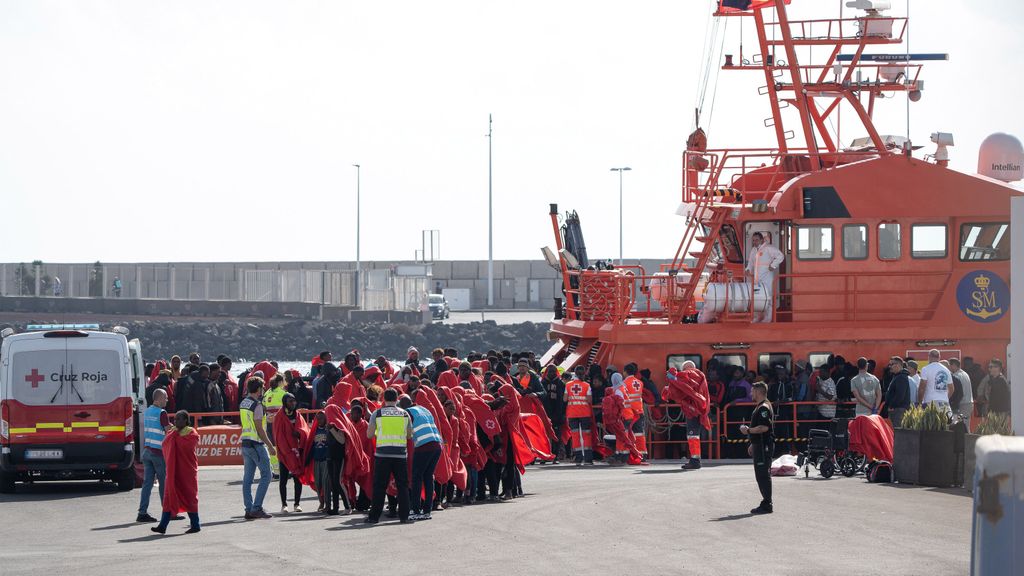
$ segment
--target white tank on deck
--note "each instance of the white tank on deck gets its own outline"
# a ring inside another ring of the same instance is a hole
[[[978,174],[1005,182],[1021,181],[1024,176],[1024,147],[1016,137],[1003,133],[994,133],[986,138],[982,143],[979,149]]]
[[[722,313],[728,303],[729,312],[736,313],[743,312],[749,309],[751,284],[744,282],[731,282],[727,283],[708,283],[704,298],[704,310],[713,313]],[[766,312],[768,305],[768,300],[765,293],[760,284],[754,286],[754,314]]]

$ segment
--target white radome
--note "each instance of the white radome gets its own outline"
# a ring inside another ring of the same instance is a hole
[[[1005,182],[1014,182],[1024,179],[1024,147],[1016,137],[1005,133],[994,133],[986,138],[982,143],[979,149],[978,174]]]

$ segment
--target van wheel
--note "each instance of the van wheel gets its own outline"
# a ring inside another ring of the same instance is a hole
[[[116,483],[119,491],[131,491],[135,486],[135,473],[134,469],[130,468],[129,469],[120,471],[117,476]]]
[[[11,494],[15,493],[15,479],[14,475],[0,471],[0,493],[7,494]]]

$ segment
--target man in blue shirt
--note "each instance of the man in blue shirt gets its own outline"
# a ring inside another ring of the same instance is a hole
[[[404,394],[399,400],[399,406],[410,414],[413,433],[414,449],[410,487],[410,518],[414,520],[431,520],[434,491],[434,472],[442,453],[442,439],[431,412],[425,407],[414,405],[410,397]]]
[[[141,458],[144,468],[144,479],[140,494],[140,502],[136,522],[154,523],[158,520],[147,513],[154,481],[159,480],[159,492],[162,502],[164,493],[166,468],[162,450],[162,445],[166,432],[173,428],[165,410],[168,400],[167,392],[161,388],[155,388],[152,393],[152,404],[144,411],[143,426],[143,445]]]

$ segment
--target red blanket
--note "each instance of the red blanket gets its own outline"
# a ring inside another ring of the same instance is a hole
[[[621,443],[629,450],[631,458],[631,463],[641,461],[642,456],[635,446],[635,442],[632,434],[627,434],[625,427],[623,418],[624,408],[624,402],[622,397],[614,393],[606,393],[603,399],[602,406],[602,415],[604,427],[606,432],[615,435],[617,443]]]
[[[443,440],[442,454],[435,469],[435,480],[443,485],[452,478],[453,467],[446,447],[453,442],[453,432],[450,422],[445,414],[439,399],[433,389],[421,385],[416,391],[416,405],[427,409],[431,414]]]
[[[710,431],[711,425],[708,415],[710,407],[708,386],[707,381],[703,373],[695,368],[681,371],[672,368],[667,375],[667,383],[662,392],[663,399],[680,405],[684,414],[689,418],[699,418],[703,428]]]
[[[310,486],[314,484],[313,470],[311,466],[306,466],[306,456],[311,437],[309,426],[301,415],[297,414],[294,423],[281,411],[275,418],[272,426],[278,459],[292,475],[299,479],[302,484]]]
[[[460,383],[459,378],[455,370],[446,370],[438,377],[437,386],[439,388],[451,388],[458,387]]]
[[[893,432],[888,422],[879,415],[862,416],[857,417],[849,423],[849,450],[866,455],[869,460],[874,459],[892,462],[894,457],[893,443],[894,439]]]
[[[336,405],[328,404],[325,408],[325,415],[329,424],[341,431],[346,436],[345,451],[345,464],[342,473],[342,482],[348,485],[355,483],[361,484],[369,498],[370,494],[368,489],[371,484],[370,475],[370,459],[364,449],[365,435],[365,426],[362,430],[362,437],[360,437],[359,427],[351,422],[347,415]],[[315,434],[316,426],[311,433]]]
[[[200,440],[200,434],[190,426],[180,431],[174,430],[166,434],[162,447],[166,469],[166,482],[163,499],[163,511],[176,515],[182,512],[198,512],[198,459],[196,451]]]
[[[464,396],[466,407],[474,414],[476,422],[490,438],[502,432],[502,428],[500,423],[494,412],[480,396],[468,394]]]
[[[554,457],[548,452],[532,445],[524,430],[522,418],[522,413],[519,394],[511,384],[502,384],[498,391],[499,395],[508,400],[507,404],[498,410],[498,415],[503,430],[502,435],[504,440],[506,434],[511,439],[512,455],[521,473],[525,473],[525,466],[533,462],[538,457],[544,460],[550,460]]]
[[[535,396],[521,396],[520,400],[520,404],[523,412],[536,414],[540,420],[547,438],[552,439],[556,439],[556,434],[554,430],[549,417],[540,399]]]
[[[269,381],[277,374],[278,370],[269,361],[265,360],[253,366],[247,378],[251,377],[257,372],[263,372],[264,390],[269,389]]]

